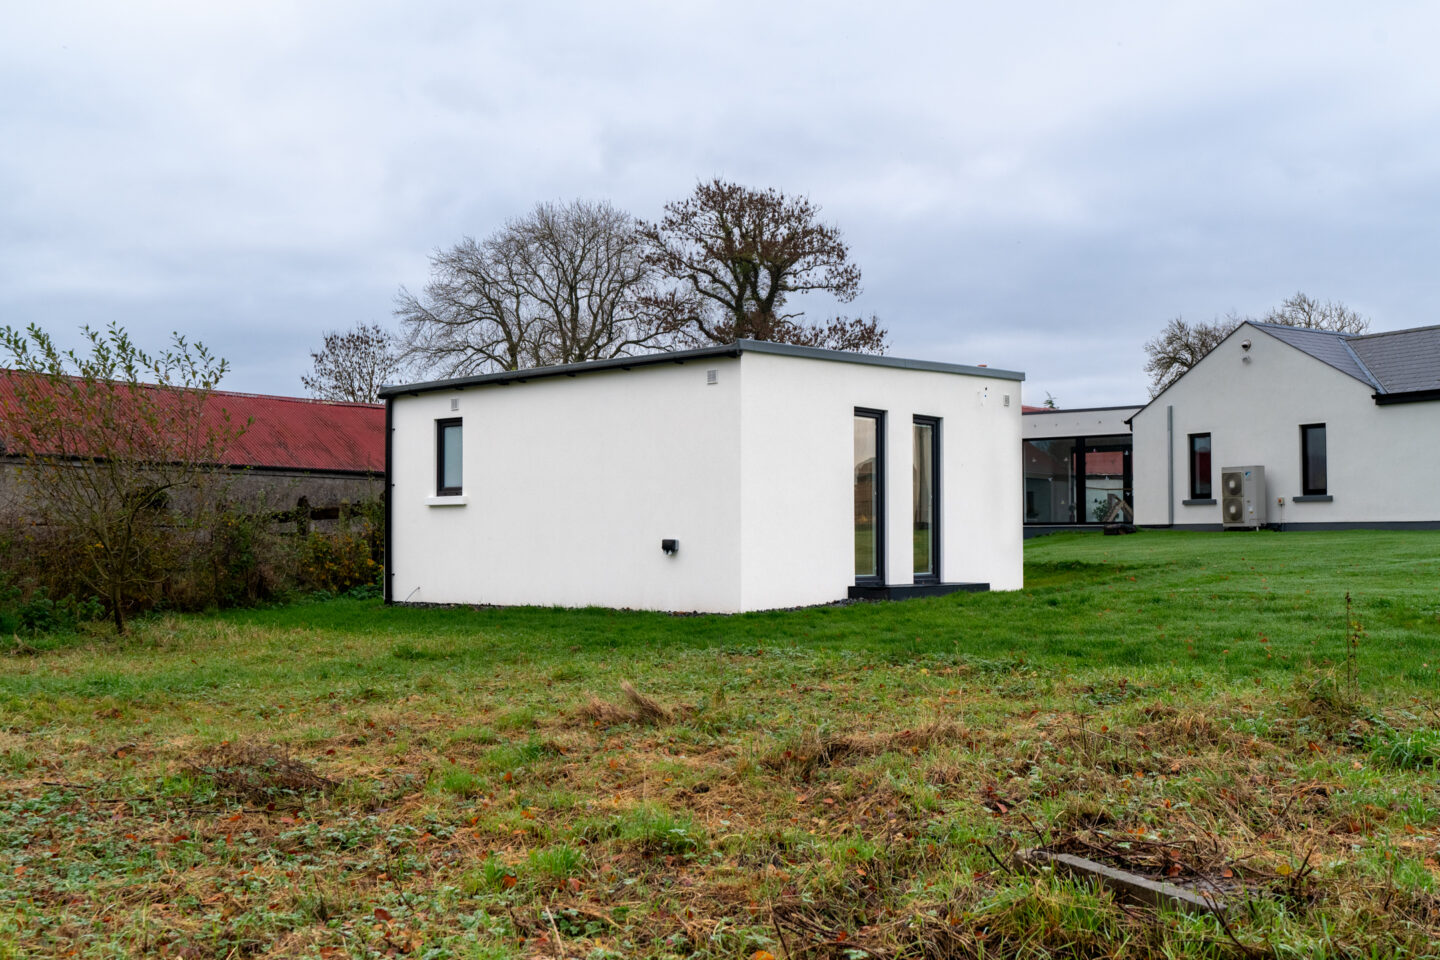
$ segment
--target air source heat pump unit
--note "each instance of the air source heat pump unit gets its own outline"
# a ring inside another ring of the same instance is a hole
[[[1257,528],[1265,525],[1267,500],[1264,467],[1259,466],[1222,467],[1221,474],[1222,499],[1221,503],[1223,524],[1226,529]]]

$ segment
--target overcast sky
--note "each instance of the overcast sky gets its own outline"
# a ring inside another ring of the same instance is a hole
[[[1386,329],[1437,323],[1440,210],[1440,6],[1423,3],[779,3],[641,3],[97,2],[8,4],[0,37],[0,324],[40,323],[58,333],[117,320],[152,345],[176,329],[203,340],[233,364],[226,388],[294,394],[324,331],[390,318],[396,288],[423,286],[432,249],[489,232],[542,199],[602,198],[645,218],[712,175],[809,195],[843,231],[864,274],[864,295],[844,310],[882,316],[897,355],[1023,369],[1029,403],[1053,394],[1064,407],[1144,400],[1143,341],[1173,317],[1262,312],[1296,290],[1345,301]]]

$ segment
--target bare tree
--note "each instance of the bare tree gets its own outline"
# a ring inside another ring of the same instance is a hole
[[[325,334],[323,346],[319,352],[312,352],[313,370],[301,377],[303,386],[313,397],[330,401],[353,402],[374,402],[382,385],[395,382],[404,375],[407,366],[402,357],[403,346],[393,332],[378,324],[361,324],[348,331],[332,331]]]
[[[1153,398],[1174,383],[1239,326],[1252,318],[1231,313],[1210,323],[1191,324],[1178,317],[1170,322],[1158,337],[1144,343],[1147,359],[1145,370],[1150,377],[1150,393]],[[1353,335],[1367,332],[1371,321],[1338,301],[1320,301],[1298,292],[1264,315],[1260,322],[1303,328],[1324,330]]]
[[[70,554],[77,576],[105,601],[118,633],[124,631],[128,608],[151,597],[186,548],[184,534],[195,531],[218,501],[212,495],[227,446],[243,432],[210,398],[228,364],[176,333],[168,350],[153,356],[138,348],[123,329],[113,324],[104,331],[82,328],[88,351],[62,350],[47,333],[34,324],[23,331],[0,328],[0,348],[7,356],[11,389],[0,393],[0,423],[4,423],[6,452],[24,458],[25,497],[36,519]]]
[[[789,197],[774,189],[757,190],[717,179],[697,186],[689,198],[665,205],[665,215],[658,223],[641,223],[640,234],[650,243],[649,260],[678,286],[653,303],[659,311],[674,319],[674,326],[684,339],[698,343],[724,343],[747,338],[879,353],[885,350],[886,332],[875,317],[859,319],[836,318],[820,326],[805,323],[802,310],[787,309],[792,295],[825,292],[846,303],[859,295],[861,273],[836,227],[819,221],[820,208],[804,196]]]
[[[482,242],[469,238],[431,257],[431,279],[420,297],[401,288],[396,311],[406,330],[407,358],[447,376],[616,357],[667,344],[673,331],[670,319],[648,306],[658,298],[653,270],[645,260],[643,243],[630,216],[603,202],[576,201],[562,205],[543,202],[527,215],[513,220]]]
[[[1362,334],[1368,331],[1371,320],[1337,301],[1319,301],[1308,296],[1303,292],[1298,292],[1262,317],[1263,321],[1289,326],[1333,331],[1351,334]]]
[[[1179,316],[1170,321],[1159,336],[1145,343],[1144,347],[1148,358],[1145,369],[1151,380],[1150,391],[1152,397],[1157,396],[1187,372],[1237,327],[1240,321],[1234,317],[1209,323],[1202,322],[1191,324]]]

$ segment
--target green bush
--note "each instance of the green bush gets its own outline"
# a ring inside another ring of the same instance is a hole
[[[262,504],[226,505],[201,526],[161,531],[167,540],[152,551],[160,566],[143,572],[153,585],[127,601],[126,616],[157,608],[187,611],[245,606],[305,594],[370,599],[382,596],[383,567],[380,562],[384,513],[375,502],[346,507],[335,530],[289,527],[286,516]],[[110,613],[82,577],[87,547],[42,524],[15,517],[0,523],[0,635],[25,635],[74,629],[77,624]]]
[[[312,532],[305,539],[300,551],[298,577],[302,584],[309,589],[338,594],[357,589],[373,588],[381,566],[373,558],[367,524],[362,524],[366,529],[357,532],[339,531],[334,533]]]
[[[79,599],[71,594],[58,599],[52,598],[44,585],[27,590],[18,584],[11,574],[0,570],[0,635],[27,636],[58,632],[73,632],[81,623],[100,619],[104,614],[103,607],[97,599],[90,597]]]

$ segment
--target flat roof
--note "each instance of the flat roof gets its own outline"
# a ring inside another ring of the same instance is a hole
[[[734,343],[681,351],[675,351],[493,373],[403,385],[385,385],[378,393],[383,398],[493,384],[523,383],[528,380],[620,369],[723,357],[737,357],[747,352],[829,361],[986,377],[1005,380],[1022,381],[1026,378],[1022,372],[987,367],[856,353],[765,341],[739,340]]]
[[[1074,408],[1058,408],[1026,409],[1022,411],[1022,415],[1028,416],[1039,415],[1050,415],[1127,410],[1138,410],[1144,405],[1140,404],[1124,404],[1120,405]]]

